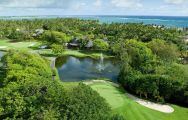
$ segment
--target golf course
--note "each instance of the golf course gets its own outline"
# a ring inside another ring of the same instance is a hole
[[[92,89],[98,92],[101,97],[103,97],[110,106],[112,110],[112,114],[116,114],[124,116],[127,120],[179,120],[187,120],[188,113],[188,109],[175,105],[170,105],[174,110],[174,112],[170,113],[165,113],[154,110],[151,109],[139,104],[133,99],[129,97],[125,94],[127,92],[119,85],[114,83],[114,84],[110,82],[101,82],[99,79],[98,82],[93,82],[91,81],[87,82],[83,82],[88,84]],[[11,41],[7,40],[1,40],[0,43],[0,49],[4,51],[8,51],[10,49],[16,49],[33,51],[32,47],[34,46],[38,48],[41,44],[41,43],[33,41],[29,42],[16,42],[12,43]],[[94,54],[80,52],[77,50],[68,50],[64,51],[63,56],[87,57],[96,58],[100,56],[100,54],[98,53],[92,53]],[[79,83],[80,82],[61,82],[67,90],[76,87]],[[51,54],[51,56],[54,56],[50,49],[39,49],[38,52],[39,53],[43,55],[47,55]],[[55,79],[59,79],[58,77]]]
[[[139,104],[132,99],[126,96],[124,91],[123,88],[115,86],[109,82],[97,82],[99,83],[94,82],[93,83],[89,85],[93,89],[99,93],[102,97],[106,99],[107,103],[109,103],[113,111],[113,114],[119,114],[123,115],[126,119],[127,120],[187,120],[188,113],[188,109],[179,106],[173,105],[169,105],[173,107],[175,111],[172,113],[164,113],[147,108]]]
[[[0,20],[1,27],[0,28],[0,120],[96,120],[188,120],[188,43],[185,43],[185,36],[188,35],[188,28],[184,30],[163,26],[159,26],[151,24],[135,23],[101,23],[96,20],[88,20],[73,18],[56,18],[58,19],[4,20]]]

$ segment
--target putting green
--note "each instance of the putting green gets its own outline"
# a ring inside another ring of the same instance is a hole
[[[91,87],[99,93],[99,94],[105,98],[110,105],[112,109],[114,109],[120,107],[124,104],[124,94],[121,92],[120,92],[118,88],[114,87],[113,86],[109,84],[105,84],[95,83],[96,84],[92,84]]]
[[[172,113],[164,113],[147,108],[139,104],[133,100],[129,98],[124,94],[125,92],[123,89],[116,87],[111,84],[107,82],[105,83],[96,83],[90,84],[91,88],[95,90],[104,98],[105,98],[111,107],[114,114],[119,114],[123,115],[126,119],[127,120],[187,120],[188,116],[188,108],[185,108],[174,105],[171,106],[176,110]]]

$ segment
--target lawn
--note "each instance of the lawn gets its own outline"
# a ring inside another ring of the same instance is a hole
[[[168,114],[170,113],[162,113],[145,107],[137,103],[131,99],[125,96],[125,91],[117,87],[115,87],[109,83],[95,83],[90,85],[92,88],[93,89],[97,91],[101,96],[105,98],[110,105],[114,114],[116,113],[119,114],[123,115],[126,119],[127,120],[187,120],[188,116],[188,109],[174,105],[171,106],[175,109],[175,112]]]
[[[30,46],[38,44],[39,43],[35,41],[21,42],[13,42],[10,40],[2,40],[1,38],[0,43],[0,50],[4,50],[15,49],[28,49]],[[1,47],[5,47],[6,48],[1,48]]]
[[[59,56],[73,56],[81,58],[84,57],[89,57],[94,59],[98,58],[97,59],[101,56],[101,52],[94,51],[90,50],[75,50],[67,49],[60,55]],[[38,53],[44,56],[53,57],[58,55],[55,55],[53,54],[51,49],[45,49],[41,50],[37,50]],[[111,58],[115,56],[111,56],[104,52],[103,54],[104,58]]]
[[[19,49],[30,50],[34,52],[36,52],[44,56],[53,57],[58,56],[53,54],[51,49],[38,49],[39,46],[43,44],[41,43],[36,41],[20,42],[11,42],[13,41],[6,39],[8,40],[2,40],[1,38],[0,43],[0,50],[6,50],[4,51],[11,49]],[[101,56],[101,52],[92,50],[73,50],[67,49],[59,56],[67,56],[84,57],[90,57],[95,59],[100,57]],[[106,58],[115,57],[110,55],[105,52],[103,52],[104,58]]]
[[[107,52],[102,52],[91,50],[68,50],[64,52],[64,55],[71,55],[77,57],[85,57],[98,58],[102,55],[100,54],[103,53],[104,58],[108,58],[113,57],[115,56],[112,56],[106,53]]]

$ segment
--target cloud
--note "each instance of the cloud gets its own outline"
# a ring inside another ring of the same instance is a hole
[[[93,5],[96,7],[101,7],[102,5],[102,1],[100,0],[96,0]]]
[[[79,3],[74,3],[71,7],[71,9],[78,10],[80,10],[86,7],[86,3],[82,2],[77,2]]]
[[[170,4],[179,5],[184,3],[188,0],[164,0],[166,3]]]
[[[13,8],[67,8],[73,0],[0,0],[0,7]]]
[[[121,8],[131,8],[135,9],[136,8],[140,8],[144,6],[140,3],[140,0],[111,0],[111,4],[116,7]]]

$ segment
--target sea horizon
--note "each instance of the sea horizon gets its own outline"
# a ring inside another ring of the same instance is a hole
[[[163,25],[167,27],[174,27],[183,28],[188,27],[188,16],[166,16],[144,15],[27,15],[23,16],[0,16],[0,19],[10,20],[13,19],[43,19],[60,18],[75,18],[87,20],[99,20],[99,22],[106,23],[139,23],[150,24]]]

